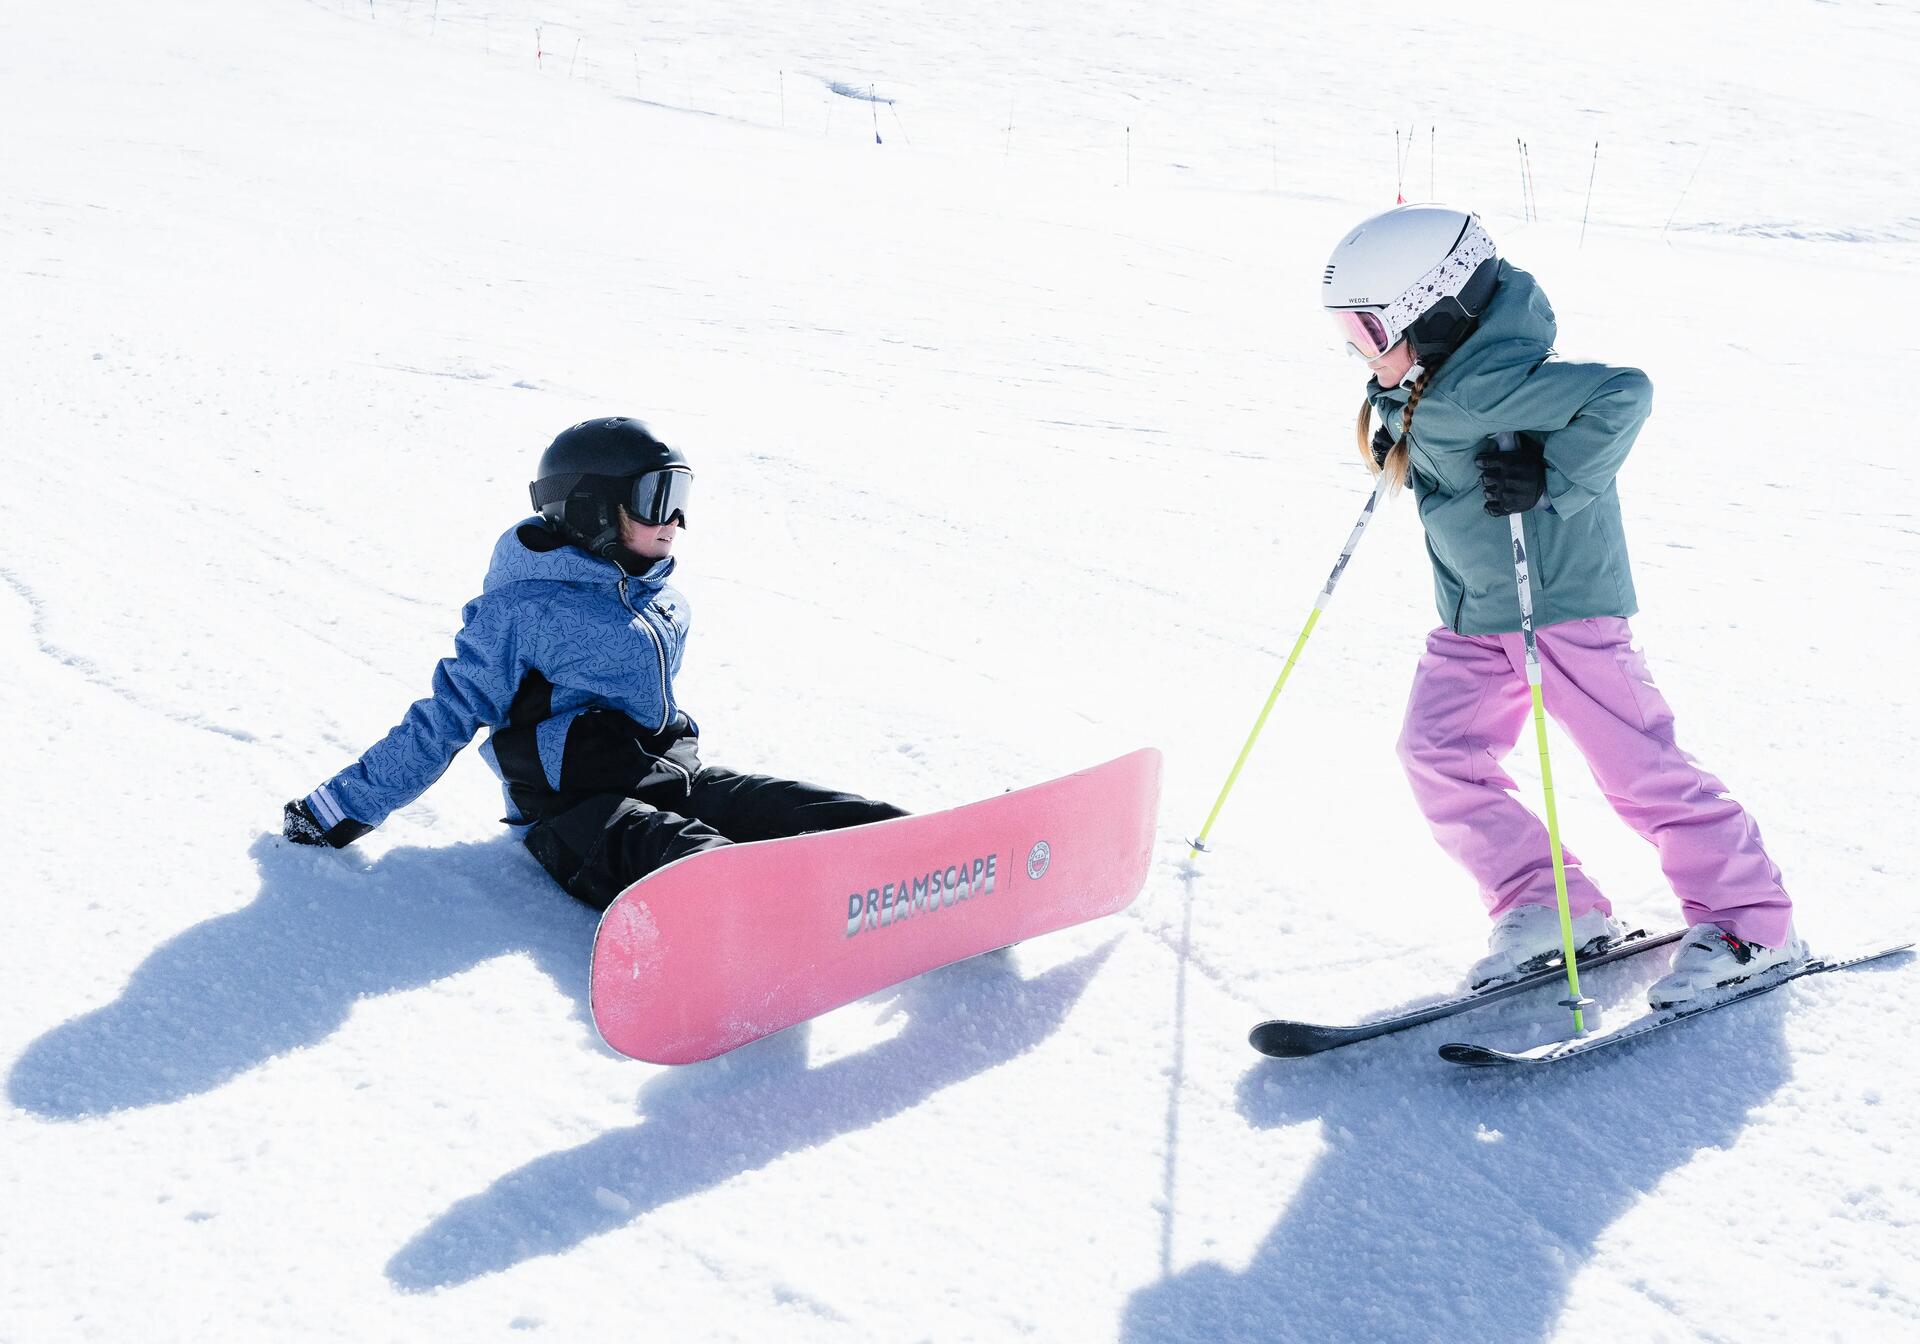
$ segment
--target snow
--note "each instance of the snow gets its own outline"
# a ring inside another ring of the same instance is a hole
[[[8,917],[0,945],[0,1340],[383,1339],[1213,1340],[1898,1338],[1920,1330],[1920,1086],[1904,1036],[1910,962],[1815,978],[1591,1062],[1516,1078],[1448,1069],[1438,1025],[1313,1061],[1261,1061],[1243,1036],[1264,1015],[1352,1018],[1449,989],[1483,936],[1473,892],[1424,834],[1391,752],[1408,676],[1433,610],[1417,526],[1404,499],[1374,522],[1194,874],[1179,862],[1367,492],[1349,437],[1360,381],[1315,307],[1330,242],[1395,193],[1397,127],[1407,193],[1468,203],[1555,299],[1567,349],[1646,367],[1657,411],[1623,478],[1646,647],[1688,742],[1759,817],[1818,951],[1911,937],[1920,515],[1905,410],[1915,337],[1920,13],[1887,3],[1463,4],[1418,14],[1360,6],[708,4],[658,11],[597,0],[205,0],[193,6],[14,4],[0,48],[0,457],[16,520],[0,533],[0,795]],[[1159,862],[1128,914],[943,971],[702,1066],[658,1070],[600,1046],[582,1001],[592,923],[500,828],[498,788],[471,751],[417,804],[344,853],[297,851],[277,839],[278,811],[380,735],[425,687],[540,448],[561,426],[609,410],[643,415],[697,462],[701,504],[680,571],[698,620],[682,688],[715,761],[818,778],[925,810],[1031,783],[1147,743],[1169,752]],[[1656,926],[1675,915],[1656,868],[1555,736],[1563,826],[1625,914]],[[1498,1046],[1558,1031],[1563,1013],[1540,995],[1455,1025]],[[1626,963],[1585,985],[1624,1012],[1658,967]],[[1541,218],[1523,220],[1516,140],[1528,143]]]

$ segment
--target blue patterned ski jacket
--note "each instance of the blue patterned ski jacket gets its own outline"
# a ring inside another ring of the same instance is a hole
[[[676,562],[669,556],[638,576],[560,540],[536,517],[509,528],[494,549],[481,596],[466,604],[453,655],[440,661],[433,675],[431,695],[414,703],[399,723],[354,763],[307,796],[308,805],[325,829],[350,819],[371,828],[424,793],[482,727],[491,730],[480,754],[507,786],[508,822],[525,820],[515,802],[516,771],[503,767],[498,742],[514,733],[538,750],[520,753],[548,790],[560,791],[568,731],[580,714],[607,709],[624,715],[656,744],[677,740],[690,750],[699,730],[678,710],[672,688],[690,628],[690,612],[684,597],[667,583]],[[681,765],[653,758],[682,774]],[[672,754],[692,760],[691,750]]]

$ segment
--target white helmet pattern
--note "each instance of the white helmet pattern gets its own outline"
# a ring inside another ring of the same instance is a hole
[[[1436,205],[1407,205],[1374,216],[1354,228],[1336,246],[1323,275],[1322,304],[1327,310],[1362,310],[1376,315],[1385,329],[1388,348],[1397,343],[1412,325],[1436,306],[1451,298],[1457,300],[1481,266],[1498,256],[1497,248],[1475,214]]]

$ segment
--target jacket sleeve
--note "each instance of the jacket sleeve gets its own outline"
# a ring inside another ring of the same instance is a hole
[[[504,603],[471,602],[451,656],[440,661],[433,675],[431,695],[414,703],[400,722],[354,763],[308,795],[308,804],[324,827],[350,820],[370,829],[426,791],[441,775],[482,726],[504,724],[518,684],[515,638]]]
[[[1516,389],[1489,406],[1476,406],[1473,416],[1490,435],[1507,429],[1534,433],[1542,439],[1547,468],[1547,493],[1554,512],[1565,517],[1578,512],[1608,490],[1651,410],[1651,382],[1639,369],[1550,359],[1539,365]]]

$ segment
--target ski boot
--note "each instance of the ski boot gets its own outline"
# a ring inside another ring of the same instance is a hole
[[[1563,956],[1563,944],[1557,906],[1531,904],[1514,907],[1496,920],[1489,935],[1489,954],[1474,964],[1469,975],[1469,987],[1476,990],[1508,981],[1552,965]],[[1571,919],[1576,955],[1590,954],[1605,949],[1626,935],[1627,927],[1596,907]]]
[[[1670,973],[1649,986],[1648,1001],[1653,1010],[1662,1010],[1679,1006],[1718,990],[1733,987],[1761,976],[1795,968],[1807,960],[1808,949],[1789,928],[1785,945],[1777,948],[1745,940],[1713,924],[1705,923],[1694,926],[1675,952]]]

